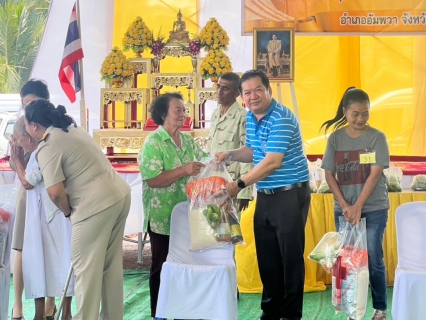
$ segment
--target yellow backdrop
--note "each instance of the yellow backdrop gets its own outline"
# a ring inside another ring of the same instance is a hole
[[[177,14],[180,8],[183,18],[186,23],[186,28],[190,35],[198,34],[199,30],[197,23],[197,0],[163,1],[154,0],[138,1],[130,1],[116,0],[114,14],[114,32],[113,45],[122,47],[122,38],[127,29],[129,24],[138,16],[142,17],[147,25],[153,32],[156,37],[160,31],[167,41],[170,32],[173,28],[173,22],[177,20]],[[177,58],[173,57],[168,57],[160,62],[160,71],[163,73],[187,73],[192,72],[192,66],[190,57]],[[147,58],[153,58],[153,56],[148,49],[142,55]],[[124,53],[130,58],[136,57],[133,51]],[[146,86],[146,80],[141,77],[140,87]],[[186,89],[179,88],[179,91],[186,95]],[[167,90],[176,90],[176,88],[164,88]]]
[[[426,155],[425,132],[425,100],[426,62],[426,36],[336,36],[296,37],[296,48],[295,85],[304,140],[306,141],[308,154],[321,154],[325,151],[326,139],[323,132],[319,133],[319,128],[323,122],[334,117],[343,92],[350,86],[360,87],[369,94],[371,102],[371,114],[369,123],[386,134],[392,155]],[[286,103],[291,106],[291,99]]]
[[[385,132],[388,139],[392,155],[426,155],[426,114],[426,36],[413,36],[409,35],[393,36],[295,36],[295,89],[307,154],[323,154],[327,142],[323,132],[318,131],[324,121],[333,118],[342,95],[347,87],[356,86],[365,90],[369,95],[372,102],[370,124]],[[121,46],[121,39],[129,23],[139,14],[156,35],[161,26],[163,32],[167,37],[177,13],[180,7],[190,33],[197,33],[199,29],[197,18],[197,0],[184,0],[180,1],[166,0],[127,1],[115,0],[114,45]],[[161,62],[161,72],[188,72],[191,66],[190,58],[176,58],[169,57]],[[283,84],[281,88],[284,104],[293,108],[289,85]],[[235,26],[240,24],[240,13],[235,13]],[[237,44],[244,40],[231,38],[231,43]],[[241,73],[253,66],[247,65],[244,70],[234,70]],[[277,96],[277,87],[273,86],[274,95]],[[146,51],[145,57],[152,56]],[[131,58],[134,53],[127,53]],[[220,23],[221,17],[216,17]]]

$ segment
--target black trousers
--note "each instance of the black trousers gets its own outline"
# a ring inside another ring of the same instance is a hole
[[[303,298],[305,271],[304,259],[305,235],[304,231],[310,203],[310,189],[308,184],[306,187],[301,187],[270,195],[258,192],[254,220],[254,234],[260,275],[263,286],[261,305],[263,312],[262,319],[277,320],[282,318],[293,320],[302,318]]]
[[[169,250],[169,236],[155,233],[150,229],[150,225],[148,223],[148,232],[150,237],[150,241],[152,258],[152,265],[150,269],[150,276],[149,280],[151,309],[151,317],[155,317],[156,310],[159,291],[160,285],[160,276],[163,264],[166,260]]]
[[[272,67],[272,72],[274,77],[278,76],[278,68],[275,66]]]

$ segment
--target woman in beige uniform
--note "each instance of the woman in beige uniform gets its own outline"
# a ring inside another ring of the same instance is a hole
[[[73,266],[76,278],[75,285],[75,294],[77,302],[77,313],[73,316],[74,320],[86,320],[93,319],[110,320],[123,319],[123,278],[122,245],[125,223],[130,207],[130,188],[124,180],[113,168],[99,147],[88,133],[81,128],[76,126],[74,120],[66,114],[66,109],[62,106],[56,107],[45,99],[32,101],[25,109],[26,130],[39,144],[37,151],[37,160],[44,179],[47,192],[54,203],[73,224],[71,249]],[[103,306],[99,315],[101,300]]]
[[[22,265],[22,254],[25,224],[26,200],[26,189],[33,189],[31,185],[24,183],[25,185],[21,183],[18,188],[16,200],[16,212],[12,242],[12,249],[16,250],[16,254],[13,269],[14,301],[12,311],[12,320],[24,320],[23,313],[22,296],[24,288]],[[35,79],[31,79],[25,83],[21,89],[20,94],[23,108],[31,101],[42,98],[48,100],[50,96],[47,84],[43,80]],[[46,320],[53,320],[56,312],[55,299],[52,297],[46,299],[45,310]],[[10,163],[13,169],[18,172],[20,169],[23,176],[25,175],[25,166],[20,166],[12,161]],[[71,300],[69,299],[64,301],[64,309],[70,310],[71,306]],[[31,153],[25,153],[24,164],[28,162]],[[22,115],[23,110],[19,110],[18,115]]]

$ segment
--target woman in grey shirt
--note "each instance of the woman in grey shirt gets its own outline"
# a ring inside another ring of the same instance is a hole
[[[336,229],[339,230],[339,216],[344,216],[347,221],[353,224],[357,224],[361,218],[366,218],[367,246],[368,252],[369,276],[372,294],[373,307],[375,311],[372,320],[386,320],[387,299],[386,286],[386,272],[383,260],[383,237],[388,217],[389,202],[385,176],[382,170],[389,167],[390,158],[388,145],[384,134],[368,125],[370,103],[368,94],[360,89],[350,87],[346,91],[339,105],[335,118],[327,121],[322,126],[326,130],[333,126],[334,131],[329,137],[322,164],[328,185],[334,196],[335,202],[334,208]]]

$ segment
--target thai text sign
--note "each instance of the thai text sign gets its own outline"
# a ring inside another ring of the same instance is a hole
[[[261,28],[294,27],[296,32],[353,33],[414,33],[426,31],[426,0],[285,0],[242,0],[242,26],[243,34],[251,34],[254,28]]]

